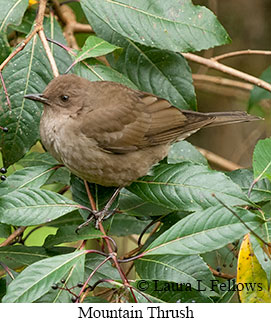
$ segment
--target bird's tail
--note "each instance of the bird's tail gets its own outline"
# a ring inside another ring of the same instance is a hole
[[[209,118],[213,120],[210,123],[205,125],[204,127],[210,127],[222,125],[237,123],[248,122],[260,120],[262,120],[262,118],[252,115],[250,115],[243,111],[233,111],[231,112],[221,112],[205,113],[203,114],[207,117],[211,117]]]

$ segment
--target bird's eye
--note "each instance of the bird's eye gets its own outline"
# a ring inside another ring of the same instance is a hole
[[[69,100],[69,96],[67,95],[63,95],[60,97],[63,102],[67,102]]]

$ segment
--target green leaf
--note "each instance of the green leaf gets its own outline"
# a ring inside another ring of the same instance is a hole
[[[11,227],[8,225],[4,224],[0,224],[0,238],[7,238],[11,233]]]
[[[38,188],[45,184],[48,179],[56,170],[51,166],[34,166],[32,167],[27,167],[23,169],[19,170],[15,172],[9,176],[7,178],[4,182],[0,183],[0,196],[2,196],[16,190],[21,189],[26,187],[31,188]]]
[[[52,257],[57,255],[70,253],[74,251],[74,248],[64,247],[60,247],[48,248],[46,249],[42,247],[29,246],[17,245],[11,245],[13,246],[0,247],[0,260],[4,263],[10,268],[17,269],[23,266],[28,266],[38,261]]]
[[[113,69],[109,67],[99,63],[95,60],[92,60],[86,65],[83,63],[76,64],[74,68],[75,74],[76,74],[91,81],[110,81],[122,84],[127,86],[133,89],[137,89],[136,85],[131,82],[126,76]]]
[[[80,51],[78,53],[76,57],[76,61],[82,61],[88,58],[97,57],[105,55],[112,52],[117,49],[119,49],[120,48],[116,46],[109,43],[102,39],[95,36],[89,36],[86,40],[84,45]]]
[[[239,185],[244,193],[245,194],[249,193],[248,192],[250,187],[254,180],[253,171],[248,169],[240,169],[230,172],[226,172],[226,175],[231,178],[232,181]],[[264,201],[270,201],[271,197],[271,184],[269,180],[267,179],[261,179],[254,185],[250,195],[250,200],[254,202],[254,203],[258,203]]]
[[[4,164],[7,167],[20,159],[39,138],[39,122],[42,109],[40,104],[23,98],[25,94],[42,92],[52,78],[51,68],[42,45],[36,34],[30,42],[26,46],[23,51],[19,52],[8,64],[3,71],[3,76],[7,90],[11,103],[11,109],[7,106],[5,94],[2,89],[1,97],[0,124],[4,127],[8,127],[9,131],[1,136],[0,145],[2,149]],[[52,48],[54,56],[60,73],[64,72],[70,64],[71,60],[69,55],[59,48]],[[50,24],[45,21],[45,32],[48,37],[62,40],[63,38],[60,27],[55,22],[49,30]]]
[[[34,20],[36,16],[36,10],[32,9],[28,9],[25,13],[22,19],[21,24],[17,25],[11,25],[10,28],[21,33],[26,34],[30,33]]]
[[[59,164],[59,162],[54,159],[50,154],[46,152],[46,153],[31,152],[31,153],[26,154],[23,158],[18,161],[18,164],[25,167],[34,166],[39,166],[46,165],[53,166]]]
[[[249,231],[239,219],[224,207],[218,206],[214,207],[211,207],[206,210],[193,213],[178,222],[165,232],[149,245],[146,251],[148,255],[160,254],[190,255],[203,253],[218,249],[229,243],[239,239]],[[253,230],[261,225],[262,221],[257,215],[245,209],[234,207],[233,209],[252,230]]]
[[[253,155],[253,165],[254,177],[259,179],[267,177],[271,182],[271,138],[268,138],[263,140],[259,140],[254,150]]]
[[[115,267],[113,267],[110,261],[107,261],[97,270],[90,281],[90,285],[94,284],[97,281],[102,279],[106,279],[121,280],[121,278],[118,271]],[[93,253],[88,253],[86,257],[85,266],[85,281],[91,273],[97,268],[102,261],[104,261],[105,257],[101,255]],[[105,286],[105,283],[100,285]],[[106,285],[108,286],[107,282]]]
[[[183,161],[190,161],[196,163],[202,164],[207,166],[208,164],[207,160],[205,158],[193,145],[186,141],[181,141],[172,145],[168,154],[167,159],[167,163],[170,164],[175,164],[179,163]]]
[[[97,210],[101,210],[106,204],[107,202],[113,194],[116,189],[115,187],[104,187],[100,185],[91,183],[88,183],[89,188],[95,202]],[[91,206],[89,200],[83,180],[79,178],[72,174],[71,179],[71,188],[72,194],[74,201],[76,201],[81,205],[91,208]],[[80,214],[85,218],[89,215],[89,212],[85,210],[80,210]],[[117,205],[114,203],[113,208]]]
[[[102,237],[103,235],[101,232],[93,227],[89,227],[83,228],[77,233],[76,234],[76,230],[78,226],[73,225],[69,226],[60,227],[55,235],[48,235],[44,243],[44,247],[48,248],[62,243],[78,241],[78,240],[82,240],[97,239]]]
[[[8,287],[6,296],[1,300],[5,303],[26,303],[33,302],[49,291],[52,285],[62,279],[72,267],[72,266],[76,264],[83,258],[84,258],[87,251],[76,251],[76,252],[69,254],[57,256],[37,262],[32,265],[28,267],[14,279]]]
[[[134,182],[128,189],[143,199],[174,210],[191,211],[203,210],[218,204],[213,194],[215,194],[221,200],[228,205],[243,205],[250,204],[249,200],[242,191],[240,187],[231,181],[228,177],[221,173],[208,169],[207,166],[194,164],[190,162],[185,162],[177,164],[161,164],[152,168],[154,176],[146,176]]]
[[[169,1],[159,0],[152,1],[138,0],[136,2],[129,0],[81,0],[81,5],[86,17],[98,36],[108,40],[105,34],[114,32],[134,41],[148,46],[171,50],[176,52],[181,51],[187,52],[192,51],[197,51],[224,44],[229,42],[229,36],[211,11],[204,7],[194,6],[190,0],[167,0]]]
[[[61,216],[81,207],[74,202],[59,194],[45,190],[33,188],[21,188],[2,197],[0,197],[0,222],[9,224],[22,226],[37,225],[43,223],[49,222]]]
[[[161,255],[147,256],[137,259],[135,263],[137,274],[143,279],[148,279],[186,284],[192,288],[197,290],[201,289],[207,296],[216,295],[215,291],[211,291],[212,287],[212,283],[211,282],[214,278],[205,262],[203,261],[201,257],[197,255],[189,256]]]
[[[119,208],[121,212],[128,215],[140,217],[140,218],[145,217],[158,216],[167,214],[171,212],[171,210],[143,200],[136,195],[124,188],[124,189],[121,190],[119,200]]]
[[[251,92],[251,93],[248,105],[248,112],[250,112],[252,108],[258,105],[261,105],[261,101],[267,100],[271,100],[271,95],[270,91],[268,91],[260,87],[255,86]],[[269,67],[261,74],[260,79],[261,79],[269,83],[271,82],[271,67]]]
[[[137,44],[131,42],[125,42],[125,49],[121,55],[117,58],[117,62],[111,59],[110,64],[120,72],[126,75],[141,91],[152,93],[158,96],[166,99],[171,102],[172,105],[182,109],[189,109],[196,110],[196,97],[192,77],[191,70],[187,62],[181,54],[175,53],[169,51],[152,48]]]
[[[169,303],[212,303],[212,300],[198,291],[191,288],[182,287],[181,282],[178,283],[159,280],[149,280],[136,280],[135,282],[131,282],[131,285],[138,289],[134,290],[136,298],[139,303],[160,303],[164,302]],[[154,307],[154,314],[155,312],[157,307]],[[140,293],[136,290],[141,290]],[[143,289],[147,287],[146,291]]]
[[[11,49],[9,45],[5,34],[0,32],[0,62],[3,62],[6,58],[11,53]]]
[[[126,236],[134,234],[140,234],[151,221],[149,219],[148,221],[140,220],[137,218],[133,216],[129,216],[125,214],[115,214],[110,227],[109,233],[110,235],[119,236]]]
[[[8,25],[12,24],[14,25],[18,25],[20,24],[25,11],[27,8],[28,4],[28,0],[10,0],[8,1],[4,0],[0,0],[0,6],[1,10],[0,15],[0,32],[5,32]]]

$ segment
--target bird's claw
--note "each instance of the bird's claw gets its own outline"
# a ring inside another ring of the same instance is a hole
[[[103,210],[99,211],[94,211],[92,210],[87,220],[83,223],[78,226],[76,230],[76,233],[78,233],[80,229],[81,229],[86,226],[94,219],[94,225],[96,229],[99,229],[99,223],[103,221],[104,220],[106,220],[117,212],[117,208],[112,209],[114,210],[109,210],[104,208]]]

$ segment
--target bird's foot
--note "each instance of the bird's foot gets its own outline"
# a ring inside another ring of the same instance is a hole
[[[117,212],[117,208],[113,209],[114,210],[109,210],[106,208],[105,208],[100,211],[94,211],[92,210],[88,217],[86,221],[78,226],[76,230],[76,233],[78,233],[83,227],[88,226],[90,222],[94,221],[95,227],[97,229],[99,229],[99,223],[103,221],[104,220],[106,220]]]

